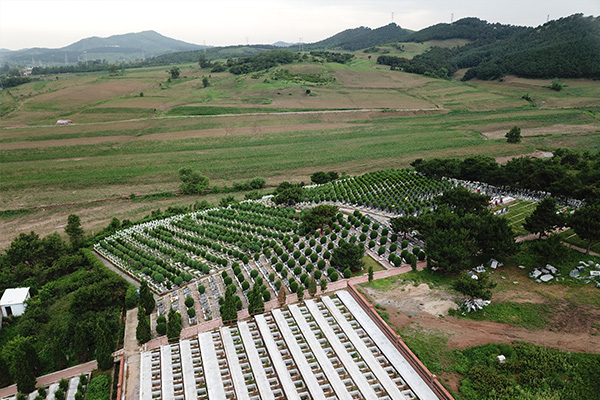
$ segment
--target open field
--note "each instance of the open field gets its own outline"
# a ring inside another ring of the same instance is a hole
[[[424,271],[396,276],[361,285],[361,291],[368,296],[377,308],[386,314],[387,321],[432,372],[437,374],[445,385],[457,393],[468,374],[461,366],[465,359],[456,351],[467,352],[489,343],[511,345],[524,342],[552,349],[573,352],[571,356],[586,356],[578,353],[589,353],[600,354],[600,326],[597,321],[600,316],[600,291],[592,285],[580,286],[569,286],[565,284],[540,284],[529,278],[526,272],[513,266],[506,266],[501,269],[492,272],[492,279],[498,283],[492,298],[492,304],[468,319],[454,312],[454,316],[448,314],[448,309],[455,309],[460,296],[449,287],[451,280],[435,274],[436,280],[431,282],[431,272]],[[463,392],[455,398],[470,398]]]
[[[194,65],[182,65],[181,79],[169,81],[164,67],[127,70],[124,76],[109,76],[105,73],[70,74],[55,76],[0,92],[0,161],[2,165],[0,210],[34,210],[3,214],[0,248],[21,232],[38,231],[42,236],[61,228],[69,214],[78,213],[87,232],[106,225],[112,217],[134,220],[159,207],[192,203],[196,198],[177,197],[151,202],[132,202],[127,199],[132,192],[139,195],[178,190],[177,170],[188,165],[209,177],[212,185],[230,185],[234,181],[263,176],[271,186],[285,180],[308,182],[311,174],[322,169],[357,174],[379,169],[406,167],[413,159],[484,154],[496,157],[524,154],[561,146],[600,151],[600,122],[597,108],[600,89],[593,81],[569,80],[561,93],[548,90],[549,82],[507,77],[504,82],[456,82],[391,71],[362,54],[348,65],[327,63],[295,64],[245,76],[209,72]],[[533,134],[516,145],[508,145],[501,134],[516,125]],[[73,125],[55,126],[56,119],[71,119]],[[535,100],[536,108],[520,97],[527,93]],[[210,86],[204,89],[201,76],[209,76]],[[500,134],[486,137],[492,131]]]

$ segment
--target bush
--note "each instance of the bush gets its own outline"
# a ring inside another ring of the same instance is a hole
[[[269,291],[267,290],[266,289],[263,293],[263,299],[265,302],[270,301],[271,297],[271,295]]]
[[[189,308],[193,306],[194,302],[194,299],[190,296],[188,296],[185,300],[184,304]]]
[[[351,270],[348,268],[343,271],[343,275],[345,279],[349,279],[352,275]]]
[[[105,400],[109,399],[110,393],[110,373],[104,373],[93,378],[90,382],[87,389],[86,400]]]
[[[258,276],[259,272],[258,270],[254,269],[250,272],[250,276],[254,279]]]
[[[200,294],[204,294],[206,289],[204,285],[199,285],[198,287],[198,291]]]
[[[167,330],[166,322],[162,322],[164,323],[157,323],[156,328],[157,335],[158,334],[162,336],[166,334],[166,328]]]
[[[195,308],[191,307],[187,309],[187,313],[189,318],[194,318],[196,316],[196,312]]]
[[[338,273],[334,271],[330,276],[329,274],[329,277],[332,282],[336,282],[339,278],[339,277]]]

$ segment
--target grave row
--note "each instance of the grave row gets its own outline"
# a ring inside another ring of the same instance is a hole
[[[299,399],[303,398],[322,399],[438,399],[376,325],[346,291],[339,291],[332,297],[322,297],[319,301],[308,300],[304,303],[291,305],[288,310],[276,309],[266,314],[261,314],[230,327],[224,327],[142,353],[140,372],[140,399],[223,399],[227,398],[248,399]]]

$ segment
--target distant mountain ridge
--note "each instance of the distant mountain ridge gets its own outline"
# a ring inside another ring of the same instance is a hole
[[[174,52],[201,50],[204,46],[189,43],[164,36],[152,30],[135,33],[130,33],[110,36],[105,38],[97,37],[86,38],[64,47],[56,49],[38,48],[26,49],[15,51],[0,51],[0,62],[25,63],[46,63],[61,64],[100,59],[105,59],[109,62],[122,62],[151,57]]]
[[[409,38],[412,32],[402,28],[393,22],[389,24],[375,29],[364,27],[345,30],[328,38],[318,42],[307,44],[303,47],[308,50],[323,49],[338,49],[350,51],[354,51],[391,42],[404,41]]]
[[[483,32],[476,39],[463,46],[451,49],[434,47],[410,60],[402,57],[382,55],[376,61],[381,64],[389,65],[394,69],[449,79],[459,69],[468,68],[462,80],[476,78],[486,80],[498,79],[506,75],[516,75],[521,77],[550,79],[555,78],[600,78],[600,17],[585,17],[581,14],[574,15],[549,22],[536,28],[529,28],[505,26],[497,27],[484,21],[469,20],[465,25],[471,25],[472,29],[462,29],[458,21],[453,25],[437,25],[424,34],[420,31],[412,38],[451,38],[459,32],[468,35],[470,30]]]

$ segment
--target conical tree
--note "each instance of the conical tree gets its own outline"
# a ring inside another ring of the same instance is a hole
[[[314,276],[312,276],[309,282],[308,289],[308,291],[311,297],[314,297],[317,291],[317,284],[315,279]]]
[[[84,231],[81,227],[80,217],[76,214],[72,214],[68,216],[67,224],[65,228],[65,231],[69,237],[69,238],[74,249],[81,247],[83,240],[83,235]]]
[[[110,342],[108,337],[108,333],[104,327],[105,325],[105,321],[98,320],[95,332],[95,354],[99,369],[104,370],[111,368],[114,362],[111,352]]]
[[[150,326],[146,318],[146,315],[143,307],[140,305],[138,308],[138,324],[136,330],[136,338],[139,343],[144,343],[148,342],[151,338],[151,331]]]
[[[146,315],[151,314],[154,309],[155,305],[155,301],[153,296],[146,282],[142,281],[140,288],[140,303],[143,307]]]
[[[297,293],[297,299],[298,301],[302,301],[303,300],[304,290],[304,286],[301,284],[297,286],[296,295]]]
[[[177,311],[171,308],[169,311],[167,325],[167,335],[168,339],[175,339],[179,338],[182,328],[182,323],[181,314]]]
[[[237,321],[237,307],[236,309],[235,299],[231,290],[227,289],[225,293],[224,301],[220,308],[221,316],[223,323],[228,324],[235,324]]]

